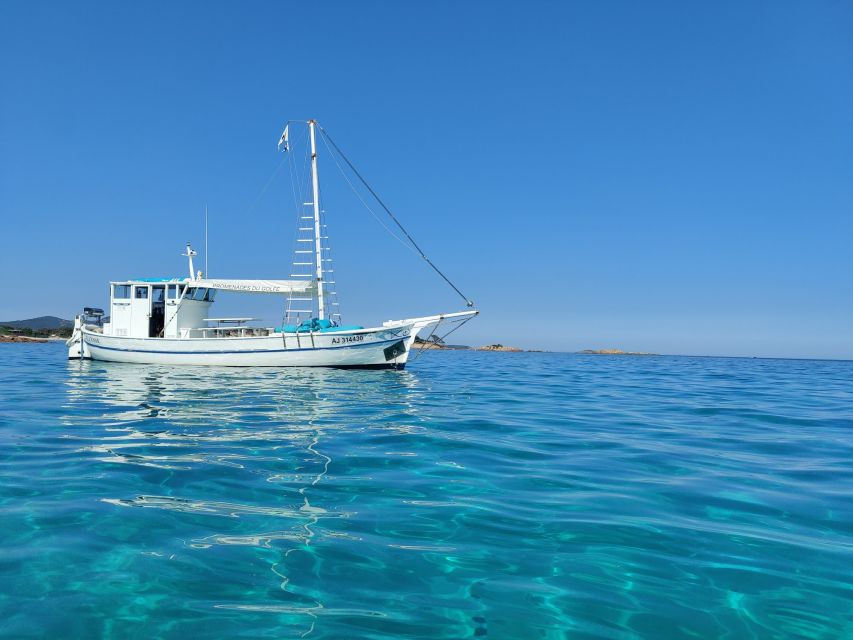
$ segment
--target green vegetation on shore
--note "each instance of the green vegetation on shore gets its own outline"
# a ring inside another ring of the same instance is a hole
[[[0,325],[0,336],[4,336],[8,337],[15,336],[20,336],[30,338],[43,338],[56,337],[69,338],[73,331],[73,327],[36,328],[26,327],[17,327],[6,325]]]
[[[10,320],[0,321],[0,339],[4,342],[25,341],[29,338],[40,339],[46,339],[52,337],[68,338],[72,335],[74,325],[73,321],[54,316],[41,316],[22,320]]]

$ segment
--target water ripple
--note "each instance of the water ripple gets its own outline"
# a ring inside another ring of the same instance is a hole
[[[0,553],[0,637],[124,638],[129,637],[492,638],[833,638],[853,635],[853,438],[853,363],[701,358],[617,358],[552,354],[428,353],[408,372],[171,368],[65,362],[61,346],[0,345],[0,513],[4,544]]]

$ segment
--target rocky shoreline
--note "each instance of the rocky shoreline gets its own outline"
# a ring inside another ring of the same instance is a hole
[[[419,349],[422,348],[428,350],[447,350],[470,351],[485,351],[508,352],[525,352],[525,350],[520,348],[499,344],[493,344],[476,347],[461,345],[449,345],[442,343],[417,338],[413,348]]]
[[[492,344],[479,347],[475,347],[474,350],[481,351],[487,351],[510,352],[523,352],[524,350],[516,347],[508,346],[500,344]]]
[[[40,338],[18,335],[12,335],[2,334],[0,337],[0,343],[47,343],[52,340],[49,338]]]

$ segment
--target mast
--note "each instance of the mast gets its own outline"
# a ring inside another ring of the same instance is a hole
[[[325,312],[323,286],[323,267],[321,237],[321,229],[319,199],[319,188],[317,164],[317,158],[315,138],[315,132],[316,120],[309,120],[311,156],[312,181],[313,195],[314,227],[315,261],[316,259],[316,279],[318,302],[318,316],[321,320],[325,318]]]

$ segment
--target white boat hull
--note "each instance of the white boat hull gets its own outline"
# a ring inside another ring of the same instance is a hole
[[[83,357],[104,361],[146,364],[230,366],[403,368],[407,360],[410,344],[413,340],[411,326],[368,332],[333,334],[276,334],[264,337],[175,339],[151,338],[137,339],[102,335],[84,328],[81,332]]]
[[[437,324],[445,319],[470,316],[477,312],[464,312],[389,322],[382,327],[352,331],[304,333],[281,333],[255,337],[177,338],[134,338],[106,335],[89,326],[76,326],[74,334],[68,342],[69,359],[89,359],[113,362],[170,365],[367,368],[387,368],[402,369],[406,363],[418,332],[428,326]]]

